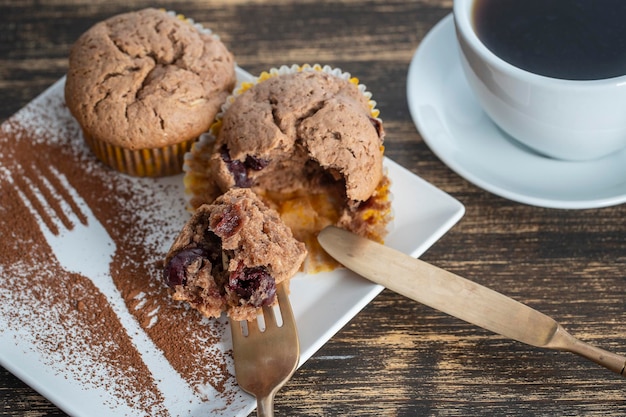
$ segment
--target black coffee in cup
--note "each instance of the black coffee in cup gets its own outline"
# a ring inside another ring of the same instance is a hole
[[[515,66],[536,74],[562,79],[575,80],[592,80],[609,78],[626,75],[626,0],[475,0],[473,8],[473,24],[479,38],[495,55]]]

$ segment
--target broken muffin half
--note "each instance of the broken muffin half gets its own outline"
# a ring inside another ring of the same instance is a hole
[[[307,254],[304,244],[295,239],[290,229],[284,224],[276,211],[267,207],[250,189],[234,188],[217,198],[213,203],[200,206],[183,228],[175,240],[165,259],[164,280],[173,290],[174,300],[185,301],[207,317],[218,317],[224,312],[234,320],[254,320],[260,307],[276,304],[276,286],[282,282],[291,279],[299,269]]]
[[[383,166],[384,130],[371,96],[355,78],[330,67],[287,67],[263,74],[254,82],[244,84],[227,100],[209,134],[196,143],[185,159],[185,186],[190,196],[191,208],[210,202],[230,188],[250,188],[270,207],[276,210],[297,239],[305,243],[309,254],[304,266],[304,272],[319,272],[335,268],[338,264],[319,247],[316,236],[325,226],[334,225],[382,243],[392,216],[391,209],[390,183]]]

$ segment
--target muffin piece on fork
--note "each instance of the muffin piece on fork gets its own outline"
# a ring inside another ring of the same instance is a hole
[[[277,212],[265,206],[251,190],[234,188],[218,198],[213,203],[200,206],[184,227],[174,242],[165,259],[164,280],[174,291],[172,298],[187,302],[207,317],[219,317],[224,310],[233,320],[254,320],[260,307],[276,304],[276,286],[292,278],[299,269],[307,253],[304,244],[294,238],[291,231],[281,220]]]

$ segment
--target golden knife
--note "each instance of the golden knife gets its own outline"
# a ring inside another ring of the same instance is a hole
[[[320,232],[318,240],[321,245],[330,255],[347,268],[368,279],[402,295],[470,323],[504,336],[533,346],[575,353],[596,363],[618,374],[626,377],[626,357],[615,354],[580,341],[570,334],[552,318],[504,295],[488,288],[393,249],[336,227],[330,226]]]

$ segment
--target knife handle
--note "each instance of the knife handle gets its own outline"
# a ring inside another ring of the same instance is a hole
[[[626,378],[626,357],[607,351],[584,342],[576,338],[569,333],[559,324],[552,340],[546,347],[557,350],[566,351],[579,355],[596,363]]]

